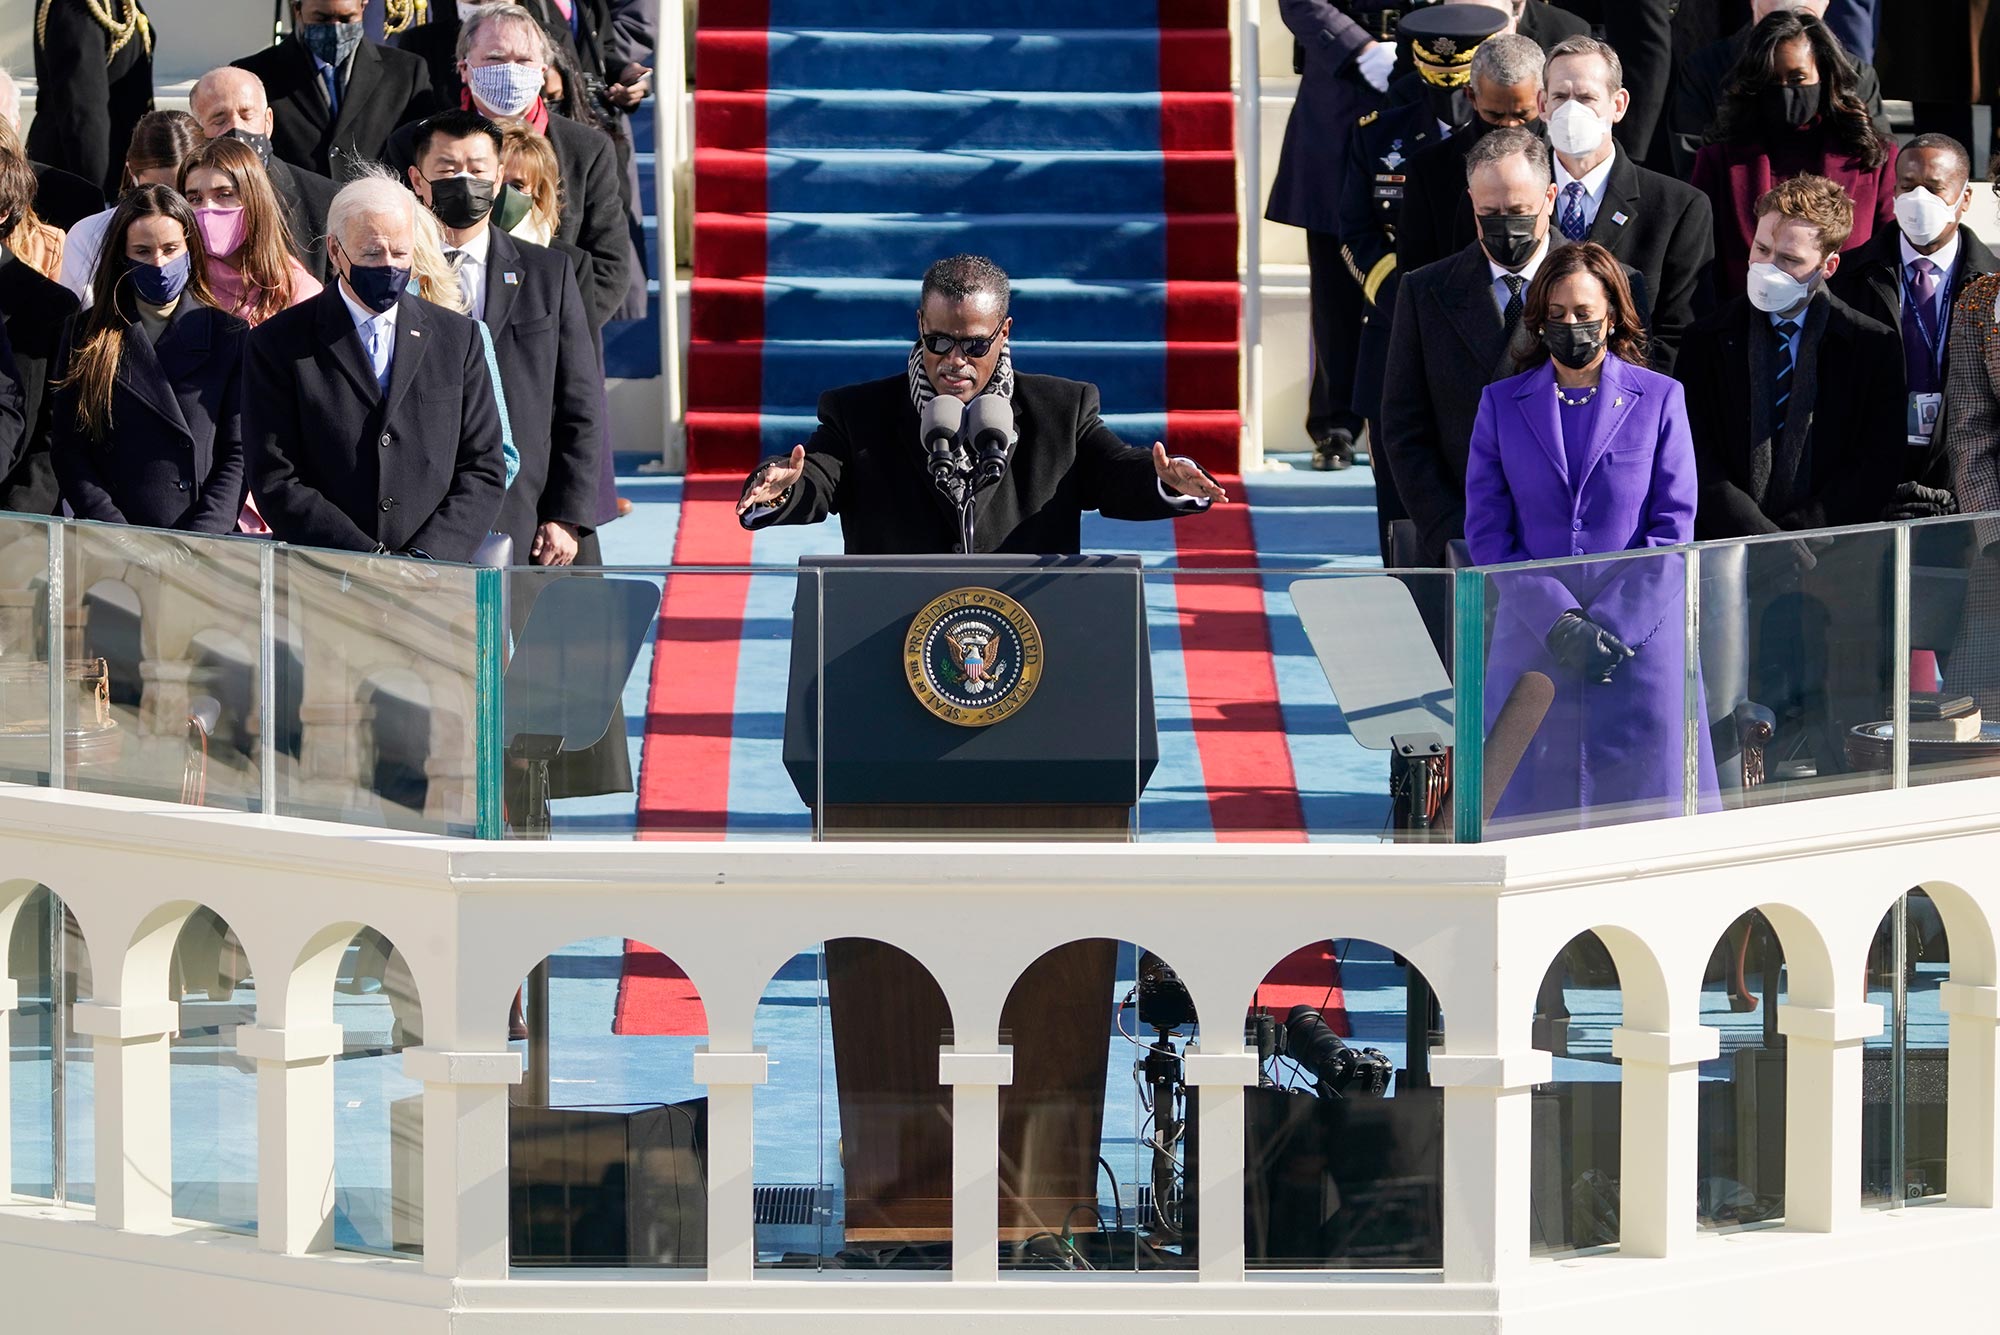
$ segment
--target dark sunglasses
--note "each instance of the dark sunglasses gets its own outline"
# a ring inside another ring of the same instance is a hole
[[[963,338],[936,332],[925,332],[921,334],[922,345],[933,355],[941,357],[950,356],[955,349],[961,350],[968,359],[977,359],[985,357],[1000,337],[1000,331],[996,330],[993,334]]]

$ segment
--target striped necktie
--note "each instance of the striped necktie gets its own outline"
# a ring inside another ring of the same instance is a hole
[[[1783,320],[1773,327],[1778,341],[1776,360],[1777,367],[1773,383],[1772,435],[1774,439],[1782,438],[1788,416],[1788,401],[1791,394],[1793,370],[1795,361],[1793,339],[1800,327],[1796,320]]]

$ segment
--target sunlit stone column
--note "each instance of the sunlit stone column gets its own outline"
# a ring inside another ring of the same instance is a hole
[[[1946,981],[1940,988],[1940,1006],[1949,1018],[1949,1051],[1946,1190],[1952,1205],[1991,1208],[2000,1197],[2000,1117],[1995,1114],[2000,1105],[2000,988]]]
[[[755,1260],[754,1189],[754,1089],[768,1081],[768,1057],[762,1047],[746,1052],[713,1052],[699,1047],[693,1057],[693,1082],[708,1087],[708,1244],[707,1279],[748,1282],[754,1275]]]
[[[1547,1051],[1533,1050],[1505,1055],[1434,1055],[1431,1060],[1433,1083],[1443,1089],[1443,1263],[1445,1280],[1454,1283],[1495,1283],[1513,1274],[1527,1263],[1530,1217],[1532,1087],[1551,1079],[1552,1059]]]
[[[1862,1003],[1832,1008],[1780,1005],[1776,1023],[1787,1043],[1785,1223],[1788,1228],[1811,1232],[1830,1232],[1860,1213],[1860,1184],[1863,1042],[1883,1032],[1883,1010],[1878,1004]]]
[[[1612,1054],[1621,1061],[1620,1210],[1620,1250],[1628,1256],[1662,1258],[1689,1244],[1696,1236],[1696,1169],[1699,1063],[1718,1056],[1720,1033],[1715,1028],[1699,1027],[1679,1032],[1659,1032],[1620,1027],[1612,1032]]]
[[[522,1079],[523,1061],[516,1051],[462,1052],[420,1047],[403,1052],[405,1074],[423,1082],[424,1267],[427,1273],[482,1280],[506,1279],[508,1273],[510,1197],[508,1171],[509,1088]]]
[[[0,1068],[0,1200],[11,1196],[13,1178],[11,1120],[11,1073]],[[0,1035],[10,1032],[10,1015],[18,1006],[18,984],[11,978],[0,973]],[[62,1035],[57,1035],[54,1042],[63,1042]]]
[[[73,1011],[77,1033],[92,1037],[96,1151],[96,1217],[106,1227],[135,1231],[163,1230],[172,1220],[172,1192],[170,1040],[178,1030],[179,1008],[173,1001],[163,1000],[123,1005],[80,1002]]]
[[[332,1249],[335,1163],[334,1126],[334,1059],[343,1049],[343,1030],[336,1024],[265,1029],[246,1025],[237,1030],[237,1051],[258,1063],[258,1236],[260,1248],[292,1256]]]
[[[992,1053],[961,1052],[949,1047],[940,1051],[940,1082],[952,1090],[952,1279],[961,1282],[996,1282],[999,1276],[999,1096],[1001,1087],[1012,1083],[1013,1063],[1011,1046]]]
[[[1196,1186],[1201,1207],[1198,1246],[1198,1275],[1201,1283],[1242,1283],[1245,1276],[1244,1196],[1245,1192],[1245,1089],[1258,1083],[1258,1059],[1254,1052],[1203,1052],[1197,1047],[1184,1058],[1186,1082],[1198,1092],[1199,1173]]]

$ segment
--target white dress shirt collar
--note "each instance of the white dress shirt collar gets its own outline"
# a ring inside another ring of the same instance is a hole
[[[1551,233],[1545,233],[1536,251],[1526,264],[1518,270],[1510,270],[1492,261],[1491,256],[1486,256],[1490,272],[1490,281],[1497,286],[1505,276],[1513,274],[1531,283],[1549,252]]]
[[[1936,252],[1928,256],[1920,255],[1899,228],[1897,233],[1902,276],[1907,278],[1912,264],[1921,257],[1927,259],[1936,266],[1942,276],[1953,272],[1961,247],[1961,232],[1955,229],[1948,241]]]
[[[1591,202],[1590,212],[1594,217],[1595,207],[1602,203],[1608,177],[1616,161],[1616,148],[1580,179],[1586,195]],[[1562,209],[1561,195],[1573,181],[1579,180],[1572,176],[1559,155],[1552,155],[1558,194],[1557,210]]]
[[[466,261],[483,266],[487,264],[491,245],[491,225],[480,228],[475,236],[464,242],[456,245],[447,244],[446,251],[447,257],[454,251],[462,252],[466,257]]]
[[[348,290],[344,282],[336,278],[336,285],[342,299],[350,313],[358,333],[365,335],[366,326],[378,324],[392,331],[396,328],[399,304],[391,305],[387,311],[377,314],[355,300]]]

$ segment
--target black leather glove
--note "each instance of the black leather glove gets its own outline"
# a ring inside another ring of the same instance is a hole
[[[1948,516],[1958,513],[1955,498],[1948,490],[1928,486],[1915,482],[1906,482],[1898,486],[1881,519],[1885,521],[1924,519]]]
[[[1601,684],[1609,684],[1612,672],[1624,662],[1634,656],[1634,651],[1608,630],[1589,620],[1578,611],[1572,610],[1560,617],[1547,634],[1545,641],[1547,648],[1559,664],[1586,680]]]

